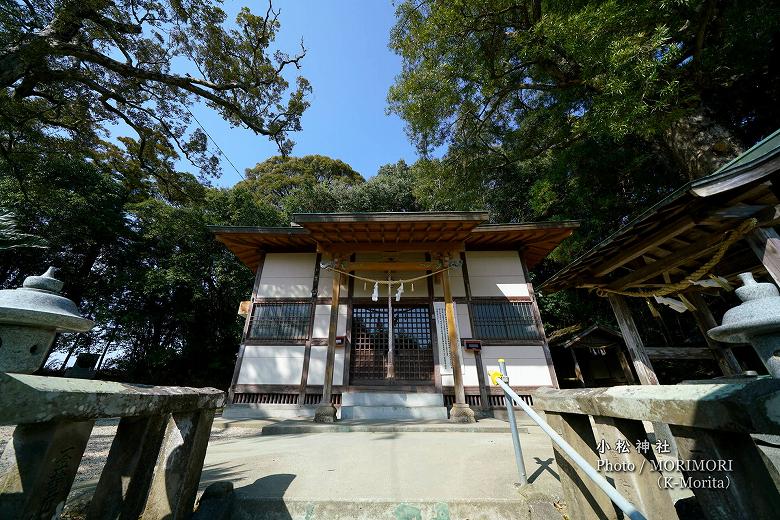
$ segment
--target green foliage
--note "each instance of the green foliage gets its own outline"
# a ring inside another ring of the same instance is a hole
[[[512,160],[534,157],[553,148],[567,147],[571,141],[587,138],[620,142],[629,136],[651,141],[668,142],[674,121],[714,108],[729,112],[729,107],[715,107],[707,101],[716,93],[729,91],[735,79],[762,75],[750,67],[770,62],[776,50],[775,38],[780,26],[780,9],[775,2],[737,2],[727,5],[716,2],[620,2],[612,0],[585,3],[494,0],[467,0],[420,2],[408,0],[397,6],[397,22],[391,34],[391,46],[403,59],[403,69],[389,95],[390,108],[406,120],[410,134],[423,152],[444,144],[473,143],[483,152],[507,155]],[[751,114],[767,122],[773,119]]]
[[[9,211],[0,209],[0,250],[4,250],[23,247],[42,248],[48,247],[46,243],[42,238],[26,233],[22,233],[18,230],[14,214]]]
[[[246,170],[247,181],[243,184],[253,191],[260,200],[264,200],[281,208],[281,200],[296,189],[316,189],[315,186],[320,183],[342,183],[346,185],[352,185],[364,182],[364,178],[343,161],[319,155],[309,155],[302,157],[296,157],[274,156],[258,164],[254,167]]]
[[[67,135],[83,143],[85,150],[101,146],[101,132],[110,126],[123,125],[137,134],[134,156],[153,175],[156,171],[148,156],[185,156],[205,174],[215,174],[220,163],[208,150],[207,137],[201,129],[191,129],[192,118],[189,108],[196,100],[205,103],[233,125],[245,127],[274,141],[284,155],[294,146],[288,134],[301,129],[300,119],[308,104],[306,96],[310,89],[307,80],[299,76],[293,89],[285,78],[292,67],[298,68],[306,50],[294,55],[271,49],[279,27],[278,14],[270,5],[263,16],[253,14],[247,7],[240,10],[233,29],[225,29],[226,15],[219,3],[206,0],[153,0],[144,2],[97,0],[51,2],[47,0],[5,1],[0,16],[0,120],[16,134],[33,123],[46,132]],[[13,135],[0,135],[4,141],[13,142]]]
[[[350,184],[339,179],[320,182],[315,184],[303,183],[294,188],[284,197],[282,205],[286,214],[309,212],[358,212],[381,211],[419,211],[421,207],[413,192],[415,180],[412,170],[403,160],[397,163],[381,166],[376,175],[367,181]]]

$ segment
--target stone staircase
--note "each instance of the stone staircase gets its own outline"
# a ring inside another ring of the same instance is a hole
[[[341,414],[341,419],[394,420],[408,420],[413,419],[426,420],[447,419],[447,412],[442,395],[434,393],[419,393],[385,392],[346,392],[342,393]]]

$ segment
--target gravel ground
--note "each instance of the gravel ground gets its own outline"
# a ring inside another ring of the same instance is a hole
[[[116,432],[118,419],[107,419],[96,421],[66,504],[62,517],[66,519],[77,519],[82,518],[109,452],[110,447]],[[210,442],[225,439],[258,435],[255,430],[248,428],[224,428],[212,430]],[[0,454],[4,450],[5,446],[13,433],[14,427],[8,426],[0,426]]]

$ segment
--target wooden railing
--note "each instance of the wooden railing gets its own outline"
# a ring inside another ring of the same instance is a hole
[[[586,461],[605,475],[623,495],[650,519],[686,518],[675,509],[674,496],[680,497],[680,490],[691,489],[704,516],[711,519],[743,519],[776,518],[780,517],[780,476],[771,460],[773,447],[758,445],[752,434],[780,435],[780,380],[761,379],[742,383],[629,386],[575,390],[540,389],[533,394],[535,408],[545,412],[547,421]],[[619,518],[612,503],[560,450],[554,449],[569,516],[573,519]],[[669,425],[678,456],[664,453],[664,440],[647,434],[643,421]]]
[[[185,518],[192,514],[215,409],[224,405],[224,392],[210,388],[159,387],[77,379],[44,377],[25,374],[0,373],[0,425],[15,425],[16,429],[0,457],[0,518],[55,518],[61,513],[89,439],[95,420],[101,418],[120,418],[117,431],[87,513],[87,518],[121,518],[168,519]]]

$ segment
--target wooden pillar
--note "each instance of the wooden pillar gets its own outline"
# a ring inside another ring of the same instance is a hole
[[[569,350],[572,358],[575,375],[581,383],[583,388],[587,387],[584,376],[581,370],[576,354],[575,349],[570,347]]]
[[[642,385],[659,385],[658,380],[646,351],[631,313],[624,298],[611,292],[608,297],[626,345],[637,375]],[[676,447],[668,425],[661,423],[653,423],[656,439],[664,439],[669,442],[672,454],[676,456]]]
[[[483,362],[481,356],[481,350],[473,350],[473,354],[475,358],[475,364],[477,372],[482,412],[486,415],[492,415],[491,412],[492,408],[490,402],[489,395],[485,378],[485,371]]]
[[[617,345],[617,356],[626,377],[627,385],[634,385],[636,381],[634,375],[622,349],[622,345]]]
[[[629,355],[641,384],[646,385],[655,385],[659,384],[658,380],[646,351],[631,313],[624,298],[621,296],[611,293],[607,297],[611,305],[628,350]]]
[[[316,315],[317,301],[319,289],[320,265],[322,258],[321,252],[316,254],[314,272],[312,283],[311,300],[310,314],[307,332],[307,336],[304,351],[304,357],[300,385],[299,384],[298,405],[305,405],[306,392],[311,353],[311,346],[315,319]]]
[[[339,300],[342,274],[335,272],[333,274],[332,288],[331,309],[328,337],[328,344],[322,397],[318,408],[315,413],[315,422],[319,422],[326,423],[335,422],[336,411],[335,407],[331,404],[332,396],[332,384],[335,361],[335,355],[339,310]],[[333,258],[334,265],[338,264],[338,257]]]
[[[426,280],[429,302],[430,325],[434,362],[434,385],[436,393],[442,394],[441,361],[439,355],[439,350],[437,328],[434,306],[434,285],[433,276],[428,276]],[[426,262],[431,262],[431,257],[430,253],[426,253],[425,258]],[[430,275],[432,271],[426,271],[426,274]]]
[[[342,384],[346,388],[350,383],[350,375],[352,344],[352,331],[353,309],[353,305],[355,278],[353,277],[348,277],[347,286],[347,308],[346,331],[345,330],[346,338],[344,349],[344,364]],[[355,254],[353,253],[350,257],[350,261],[355,261]]]
[[[461,361],[459,353],[460,349],[458,342],[456,324],[456,319],[450,285],[449,275],[449,271],[443,271],[441,275],[442,284],[444,295],[449,341],[450,352],[453,375],[455,398],[455,402],[450,411],[450,419],[455,422],[461,422],[466,423],[475,422],[474,413],[466,403],[463,382]]]
[[[696,309],[693,314],[698,326],[708,345],[712,349],[714,356],[718,363],[724,375],[734,375],[742,373],[742,369],[731,348],[726,344],[717,341],[711,338],[707,332],[718,325],[712,313],[703,297],[697,292],[693,292],[685,295],[687,299],[691,302]]]
[[[542,320],[534,290],[530,278],[530,274],[527,268],[524,256],[522,250],[519,250],[518,253],[523,272],[524,278],[532,303],[532,310],[537,327],[538,332],[543,341],[542,347],[550,376],[553,388],[560,388],[553,362],[548,340],[545,333]]]
[[[492,407],[490,402],[488,386],[486,382],[484,365],[482,359],[480,350],[473,350],[473,354],[475,359],[475,365],[477,372],[482,413],[487,416],[492,416]],[[475,329],[472,303],[472,296],[468,269],[465,252],[461,252],[460,257],[462,264],[462,270],[467,303],[467,308],[469,316],[469,323],[472,334],[472,338]]]
[[[261,253],[255,275],[251,297],[249,311],[246,318],[243,331],[241,344],[239,348],[230,387],[228,391],[228,398],[226,404],[228,406],[233,403],[234,395],[245,351],[245,342],[248,336],[254,311],[255,300],[259,289],[263,269],[265,258],[265,253]]]
[[[748,237],[748,242],[755,253],[769,273],[776,285],[780,286],[780,237],[774,228],[769,227],[755,229],[752,234]]]

